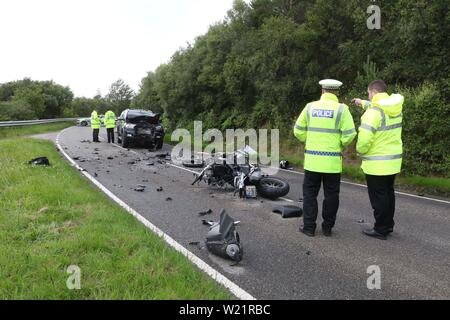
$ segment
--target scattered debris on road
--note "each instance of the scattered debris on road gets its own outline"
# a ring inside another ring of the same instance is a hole
[[[198,215],[200,216],[204,216],[212,214],[214,212],[210,209],[208,210],[203,212],[199,212]]]
[[[223,208],[220,215],[220,221],[212,225],[207,235],[206,241],[206,245],[209,251],[214,254],[224,258],[239,262],[242,260],[243,252],[240,241],[240,237],[235,228],[236,223],[225,211]]]
[[[156,191],[158,192],[162,192],[163,190],[162,186],[161,188],[160,186],[159,189],[158,187]]]
[[[281,160],[283,161],[280,161],[280,168],[283,169],[288,170],[290,165],[289,161],[285,160]]]
[[[299,207],[291,205],[282,205],[278,206],[274,206],[272,212],[276,213],[281,214],[282,218],[284,219],[293,218],[297,218],[302,217],[303,213],[303,210]]]

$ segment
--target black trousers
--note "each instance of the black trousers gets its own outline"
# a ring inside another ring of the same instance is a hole
[[[93,142],[99,142],[99,130],[101,129],[93,129]]]
[[[107,131],[108,143],[114,143],[114,128],[107,128]]]
[[[318,206],[317,197],[323,182],[324,194],[325,198],[324,198],[322,210],[323,222],[322,227],[326,229],[332,229],[335,225],[337,213],[339,206],[339,199],[341,174],[320,173],[305,171],[305,174],[303,188],[303,208],[304,214],[303,218],[305,230],[316,231],[316,222],[318,214]]]
[[[368,187],[368,191],[371,204],[374,210],[375,224],[374,229],[381,234],[385,234],[392,232],[395,224],[394,220],[395,208],[395,197],[394,184],[396,175],[382,176],[366,175],[366,179]]]

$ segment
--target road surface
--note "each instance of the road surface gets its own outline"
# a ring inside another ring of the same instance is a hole
[[[402,195],[397,196],[396,231],[386,242],[361,235],[362,229],[370,227],[373,219],[366,188],[344,183],[341,188],[341,204],[333,238],[326,238],[319,233],[315,238],[309,238],[298,232],[300,219],[283,220],[280,216],[271,212],[274,204],[292,204],[285,200],[298,201],[301,195],[302,175],[294,172],[279,172],[281,176],[289,181],[292,189],[286,199],[275,202],[262,199],[254,200],[241,200],[232,193],[210,188],[205,184],[191,186],[194,177],[192,173],[167,163],[159,164],[153,157],[162,151],[154,153],[144,149],[125,150],[103,142],[107,132],[101,131],[102,143],[96,144],[81,141],[92,139],[91,128],[71,127],[60,135],[60,145],[82,167],[90,173],[117,196],[169,235],[238,285],[258,299],[450,299],[450,204]],[[202,245],[195,246],[188,243],[204,240],[208,227],[203,226],[198,212],[212,209],[213,213],[205,219],[217,220],[221,207],[241,223],[238,228],[244,247],[244,260],[236,267],[229,262],[213,256]],[[378,266],[381,271],[381,290],[369,290],[367,285],[369,266]],[[133,191],[138,185],[146,185],[145,192]],[[170,151],[170,146],[164,146],[163,151]],[[160,187],[164,188],[161,193],[156,190]],[[362,216],[364,224],[358,223]]]

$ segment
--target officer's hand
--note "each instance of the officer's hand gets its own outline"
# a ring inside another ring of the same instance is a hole
[[[358,98],[356,98],[351,101],[357,106],[362,106],[362,100]]]

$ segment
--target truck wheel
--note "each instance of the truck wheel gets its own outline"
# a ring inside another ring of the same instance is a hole
[[[290,189],[289,184],[285,181],[281,179],[270,177],[263,177],[260,181],[256,187],[258,192],[262,197],[274,200],[280,197],[283,197],[289,193]]]
[[[124,136],[122,136],[121,140],[121,144],[123,148],[128,148],[129,146],[129,139],[128,139]]]
[[[163,145],[163,141],[162,139],[157,141],[156,142],[155,148],[158,150],[162,149]]]

